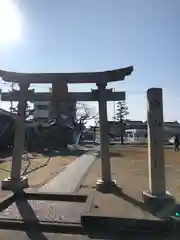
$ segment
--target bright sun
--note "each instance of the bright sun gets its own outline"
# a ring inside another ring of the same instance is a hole
[[[19,41],[21,37],[22,29],[22,20],[20,12],[17,6],[12,0],[0,0],[0,45],[8,45],[11,43],[13,43]]]

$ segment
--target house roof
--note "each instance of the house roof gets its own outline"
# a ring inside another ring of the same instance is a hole
[[[0,70],[0,76],[4,81],[11,82],[16,82],[21,83],[19,82],[39,83],[51,83],[54,81],[64,81],[68,83],[94,83],[98,82],[103,81],[109,82],[114,81],[124,80],[125,76],[129,75],[133,72],[133,68],[134,67],[130,66],[129,67],[112,70],[107,71],[95,72],[72,73],[23,73]]]
[[[164,122],[165,127],[166,126],[169,126],[174,127],[172,126],[177,127],[175,126],[179,127],[180,127],[180,124],[176,121],[172,122]]]
[[[180,127],[180,123],[178,121],[175,121],[171,122],[164,122],[164,126],[165,126],[169,127],[167,126],[174,127],[172,126],[177,127],[175,126],[179,127]],[[147,121],[143,122],[146,124],[147,124]]]
[[[137,124],[141,125],[144,124],[143,121],[136,121],[130,120],[126,120],[126,124],[136,124],[139,125]]]
[[[134,125],[132,124],[139,125],[144,125],[143,121],[135,121],[131,120],[133,121],[130,120],[126,120],[125,122],[126,124],[130,124]],[[110,124],[115,125],[119,125],[119,121],[108,121],[108,124],[112,125]]]

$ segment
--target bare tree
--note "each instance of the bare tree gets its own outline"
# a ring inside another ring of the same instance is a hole
[[[31,106],[29,102],[26,102],[26,119],[28,119],[33,115],[34,111],[34,110]],[[11,100],[10,104],[10,108],[9,109],[12,114],[17,114],[18,110],[18,102],[14,108],[13,103]],[[13,92],[18,91],[19,87],[18,84],[14,83],[11,83],[10,87],[9,92]]]
[[[96,131],[99,124],[99,112],[94,118],[94,126],[91,127],[91,128],[93,132],[93,142],[97,141],[96,140]]]
[[[77,122],[83,122],[84,124],[88,123],[86,122],[92,119],[94,119],[94,117],[98,114],[94,114],[94,113],[93,109],[88,106],[87,104],[79,102],[77,102],[76,107],[76,118]]]
[[[76,109],[76,118],[74,119],[73,120],[74,125],[77,132],[79,132],[80,135],[83,136],[84,131],[86,127],[87,122],[93,119],[97,119],[99,114],[95,113],[94,109],[90,108],[87,104],[79,102],[77,102]]]
[[[26,104],[26,110],[25,115],[26,121],[28,119],[33,115],[34,111],[34,110],[28,102]],[[17,114],[18,110],[18,105],[17,103],[16,107],[10,107],[10,110],[12,114]]]

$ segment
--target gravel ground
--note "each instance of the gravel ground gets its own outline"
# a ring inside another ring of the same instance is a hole
[[[27,221],[41,221],[70,222],[80,222],[80,214],[85,211],[86,204],[84,203],[76,203],[62,202],[48,201],[26,200],[18,200],[11,205],[6,209],[4,211],[0,212],[0,219],[4,218],[7,219],[23,219]]]

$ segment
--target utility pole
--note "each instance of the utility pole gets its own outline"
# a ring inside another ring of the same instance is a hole
[[[13,101],[11,99],[10,104],[10,110],[11,114],[13,112],[12,108],[13,110]],[[13,92],[14,90],[14,83],[11,83],[10,88],[10,92]]]
[[[113,106],[113,118],[114,122],[116,117],[115,116],[115,105],[116,101],[114,99]],[[114,93],[115,92],[115,88],[113,88]]]

